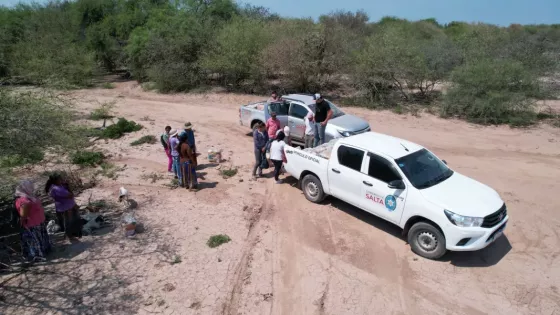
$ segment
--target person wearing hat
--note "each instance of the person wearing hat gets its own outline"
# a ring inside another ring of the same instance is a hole
[[[325,143],[325,132],[328,121],[332,118],[333,112],[329,104],[323,99],[322,95],[318,93],[314,95],[314,99],[316,104],[315,115],[315,136],[314,147]]]
[[[172,170],[174,174],[176,179],[178,179],[180,175],[180,157],[179,152],[177,147],[179,143],[178,134],[178,129],[176,130],[170,130],[169,141],[172,159],[173,161]]]
[[[196,159],[196,146],[194,133],[193,128],[193,126],[191,122],[187,122],[184,126],[184,131],[179,134],[179,138],[184,135],[187,137],[186,140],[192,151]],[[196,165],[196,161],[195,160],[195,163]]]

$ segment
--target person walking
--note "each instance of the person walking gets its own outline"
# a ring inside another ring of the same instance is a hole
[[[46,229],[44,209],[39,198],[34,194],[34,184],[29,180],[24,180],[16,187],[15,194],[15,206],[20,217],[20,223],[22,228],[20,233],[22,253],[24,258],[29,262],[45,261],[47,254],[51,251],[52,247],[51,241]]]
[[[252,171],[252,175],[253,177],[257,176],[262,177],[262,167],[263,160],[266,161],[266,150],[269,138],[267,132],[265,132],[265,125],[262,123],[258,123],[257,128],[253,131],[254,148],[255,164]]]
[[[78,211],[79,208],[75,201],[74,196],[60,174],[52,174],[48,179],[45,186],[45,193],[49,195],[55,202],[55,207],[58,223],[61,228],[61,231],[65,232],[67,237],[71,238],[75,237],[82,238],[82,229],[83,225]]]
[[[333,112],[329,104],[325,101],[321,95],[317,93],[313,96],[316,103],[315,118],[315,136],[314,147],[325,143],[325,130],[329,120],[333,117]]]
[[[165,128],[165,132],[160,136],[160,141],[163,147],[165,152],[168,159],[168,171],[169,173],[173,173],[172,168],[173,164],[173,160],[171,154],[171,150],[169,142],[170,138],[171,127],[170,126],[166,126]]]
[[[304,118],[305,124],[305,134],[304,136],[305,148],[313,148],[314,146],[315,134],[315,125],[314,116],[312,112],[311,112]]]
[[[180,167],[181,173],[180,180],[181,186],[190,190],[196,190],[198,185],[196,170],[196,157],[188,142],[188,137],[186,134],[182,134],[179,138],[179,148],[181,168]]]
[[[172,130],[171,132],[170,130],[169,140],[169,144],[171,152],[172,160],[172,170],[176,179],[179,179],[180,175],[180,157],[178,149],[179,140],[178,139],[178,130]]]
[[[285,135],[282,130],[277,136],[275,140],[272,141],[270,148],[270,158],[274,166],[274,177],[276,184],[280,184],[283,182],[279,178],[280,172],[282,168],[283,163],[286,159],[284,151],[285,143],[284,141]]]

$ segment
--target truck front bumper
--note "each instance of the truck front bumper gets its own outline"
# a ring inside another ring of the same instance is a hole
[[[486,247],[502,236],[510,216],[506,216],[499,224],[491,228],[465,228],[456,226],[450,223],[445,226],[446,246],[447,249],[453,251],[474,251],[482,249]]]

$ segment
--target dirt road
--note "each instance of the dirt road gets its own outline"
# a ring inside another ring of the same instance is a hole
[[[416,117],[349,108],[344,111],[366,118],[374,130],[411,140],[427,147],[446,160],[453,169],[494,187],[506,201],[511,219],[504,236],[484,250],[473,253],[449,253],[440,261],[430,261],[414,255],[395,226],[337,200],[330,199],[323,205],[310,204],[293,184],[274,185],[270,179],[251,180],[250,171],[253,161],[252,140],[238,123],[238,105],[260,99],[252,96],[225,94],[187,95],[161,95],[142,91],[135,83],[126,82],[111,90],[85,90],[74,93],[81,111],[88,113],[99,102],[116,101],[116,110],[120,116],[139,121],[148,128],[122,139],[96,145],[112,155],[113,163],[126,167],[115,181],[107,180],[90,192],[98,196],[108,196],[123,184],[140,203],[139,210],[148,230],[157,231],[147,243],[154,250],[135,249],[143,255],[123,255],[132,246],[116,232],[109,236],[91,238],[95,245],[71,259],[87,259],[95,249],[98,256],[91,269],[76,268],[93,279],[115,275],[134,275],[136,280],[116,288],[109,286],[103,291],[82,290],[110,307],[91,302],[94,307],[70,306],[63,312],[51,307],[12,306],[9,310],[32,314],[48,309],[54,314],[79,314],[76,309],[94,313],[185,314],[486,314],[560,314],[560,215],[558,211],[560,204],[560,130],[545,126],[524,130],[513,130],[507,127],[481,127],[454,120],[444,120],[430,116]],[[145,134],[158,134],[168,124],[175,128],[192,121],[196,130],[198,148],[203,152],[212,146],[223,149],[227,162],[220,166],[210,164],[201,156],[202,190],[196,193],[165,188],[168,178],[152,183],[142,179],[141,174],[166,173],[165,156],[159,145],[130,147],[129,142]],[[233,241],[214,249],[208,248],[205,243],[210,235],[227,233]],[[161,248],[170,249],[182,259],[169,263],[156,258]],[[220,177],[218,167],[239,167],[239,174],[227,180]],[[70,303],[63,298],[57,305]]]

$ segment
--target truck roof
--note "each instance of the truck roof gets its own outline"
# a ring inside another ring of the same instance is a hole
[[[316,103],[312,94],[289,94],[287,95],[282,95],[282,98],[284,98],[302,102],[307,105],[314,104]]]
[[[368,132],[341,139],[341,143],[345,143],[349,145],[365,149],[372,153],[380,153],[392,158],[397,159],[423,149],[423,147],[412,142],[402,139],[383,134],[372,132]]]

